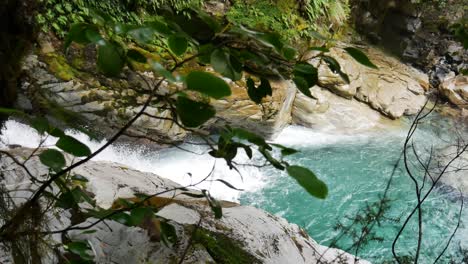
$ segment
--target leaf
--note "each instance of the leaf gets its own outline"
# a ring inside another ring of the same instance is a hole
[[[378,69],[378,67],[370,61],[366,54],[360,50],[353,47],[348,47],[343,49],[352,57],[361,64],[371,68]]]
[[[97,66],[104,74],[109,76],[114,77],[120,74],[124,66],[125,61],[123,55],[123,50],[119,44],[108,42],[105,45],[99,46],[98,51]]]
[[[163,77],[170,82],[174,82],[173,83],[177,81],[175,77],[172,74],[172,73],[165,68],[159,63],[151,60],[150,63],[150,65],[154,71],[154,72]]]
[[[216,112],[212,106],[208,104],[200,102],[194,101],[182,96],[178,96],[176,103],[176,111],[182,122],[185,126],[190,127],[197,127],[203,124],[215,115]]]
[[[231,131],[232,135],[240,139],[243,139],[248,141],[260,147],[262,147],[266,149],[270,149],[271,151],[271,147],[267,144],[263,138],[249,131],[239,128],[233,128],[235,129],[231,129]]]
[[[75,208],[76,208],[81,199],[81,196],[77,188],[72,189],[74,190],[70,190],[61,194],[58,198],[56,205],[57,206],[64,209]]]
[[[132,29],[128,30],[127,35],[131,36],[138,44],[147,44],[151,43],[154,39],[154,31],[153,29],[149,27],[142,26],[140,27],[132,27]]]
[[[149,217],[154,215],[152,209],[147,207],[137,207],[139,208],[132,209],[130,213],[131,218],[132,222],[132,225],[137,226],[141,224],[145,218],[145,217]]]
[[[186,38],[181,36],[173,35],[168,39],[168,43],[169,47],[174,54],[178,56],[184,54],[187,49],[188,45],[188,42]]]
[[[154,30],[155,32],[163,36],[169,36],[171,33],[171,31],[167,25],[160,21],[155,20],[147,23],[147,26]]]
[[[218,181],[222,183],[228,187],[235,190],[240,191],[244,191],[243,189],[239,189],[235,187],[228,182],[221,179],[217,179],[214,181]]]
[[[278,144],[270,144],[281,149],[281,154],[284,156],[286,156],[294,154],[300,151],[297,151],[299,150],[294,149]]]
[[[322,58],[327,64],[332,71],[333,72],[340,75],[340,76],[348,85],[350,82],[348,75],[341,70],[341,67],[337,60],[332,57],[323,55]]]
[[[214,70],[226,77],[229,78],[234,81],[240,80],[242,76],[241,72],[242,66],[238,67],[234,67],[234,66],[231,62],[233,58],[230,54],[226,52],[221,49],[218,49],[211,53],[210,61],[212,65]]]
[[[96,29],[92,28],[87,28],[85,31],[86,38],[92,43],[96,44],[101,46],[106,44],[106,42]]]
[[[305,95],[311,98],[313,98],[313,97],[309,89],[311,89],[310,88],[307,82],[304,78],[299,76],[295,76],[293,79],[293,81],[298,89]]]
[[[286,169],[289,175],[292,177],[311,195],[321,199],[325,199],[328,194],[328,189],[325,183],[318,179],[314,173],[308,169],[300,166],[288,166]]]
[[[282,49],[284,45],[282,41],[281,42],[281,37],[279,34],[275,33],[262,33],[256,38],[259,40],[264,44],[271,47],[276,49],[276,51],[281,52]]]
[[[210,73],[199,71],[191,71],[186,78],[187,88],[191,90],[197,91],[204,94],[216,99],[219,99],[223,97],[231,95],[231,90],[227,83],[221,78],[217,77]]]
[[[143,55],[137,50],[133,49],[129,49],[127,53],[127,57],[137,62],[141,63],[145,63],[147,62],[147,58]]]
[[[276,168],[280,170],[284,170],[284,166],[270,154],[269,151],[263,148],[260,148],[259,150],[260,152],[265,158],[268,162]]]
[[[50,131],[48,130],[50,129],[48,120],[44,117],[37,117],[33,119],[32,118],[31,125],[38,133],[42,135],[43,134],[46,132]]]
[[[115,221],[127,226],[133,226],[132,222],[132,218],[131,217],[128,213],[124,212],[120,212],[116,214],[111,216],[110,218]]]
[[[288,46],[284,46],[282,50],[282,55],[288,60],[293,60],[295,57],[297,52],[295,48]]]
[[[92,260],[93,258],[93,256],[88,252],[92,252],[92,250],[90,246],[87,242],[81,241],[76,241],[68,243],[64,247],[65,249],[70,252],[77,255],[81,258],[85,260]]]
[[[86,35],[86,29],[90,28],[92,26],[91,25],[84,23],[76,23],[71,26],[69,31],[65,39],[65,41],[64,45],[65,49],[69,49],[68,48],[72,42],[75,42],[79,44],[86,44],[90,43],[90,41]]]
[[[272,96],[272,89],[270,84],[268,80],[264,78],[261,78],[261,83],[256,89],[253,79],[249,78],[247,80],[247,92],[251,100],[258,104],[260,104],[263,98],[267,96],[267,95]]]
[[[160,221],[161,235],[162,240],[165,245],[168,246],[169,246],[177,242],[177,235],[176,230],[173,225],[170,224],[165,221]]]
[[[52,128],[49,132],[50,135],[54,137],[61,138],[59,137],[65,136],[64,132],[61,129],[57,128]]]
[[[65,166],[66,162],[64,157],[62,153],[61,152],[54,149],[48,149],[44,151],[39,155],[39,157],[41,162],[48,167],[57,172],[59,171]]]
[[[295,76],[303,78],[307,83],[308,88],[312,87],[318,83],[318,70],[312,65],[308,63],[300,62],[295,65],[293,72]]]
[[[60,138],[56,144],[56,146],[64,151],[77,157],[83,157],[91,155],[91,151],[87,146],[76,139],[70,136],[65,135],[65,136],[60,137]]]
[[[77,174],[74,175],[70,178],[75,181],[88,182],[90,181],[85,177],[81,175]]]
[[[327,48],[323,46],[321,47],[310,47],[308,48],[309,52],[310,50],[323,52],[327,52],[331,51]]]
[[[222,209],[221,205],[218,200],[217,200],[210,195],[208,191],[204,190],[202,190],[202,191],[206,198],[215,216],[215,219],[219,219],[222,218]]]
[[[202,194],[196,194],[188,192],[182,192],[181,194],[194,198],[202,198],[206,196]]]

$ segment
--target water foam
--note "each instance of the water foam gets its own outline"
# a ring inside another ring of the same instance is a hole
[[[164,150],[158,152],[149,150],[143,146],[131,147],[119,145],[112,145],[96,156],[93,160],[98,161],[109,161],[119,163],[131,168],[145,172],[151,172],[174,181],[184,186],[198,182],[210,175],[206,181],[196,186],[197,188],[209,190],[212,195],[220,199],[235,201],[239,198],[240,192],[228,187],[216,179],[225,180],[237,188],[247,191],[255,191],[263,187],[265,183],[263,179],[263,175],[258,168],[249,166],[239,166],[239,173],[234,170],[230,170],[223,160],[216,160],[207,154],[205,147],[184,144],[183,147],[197,153],[204,153],[201,155],[197,155],[173,148]],[[43,138],[32,128],[27,125],[9,119],[5,124],[0,136],[0,148],[15,144],[27,147],[33,148],[37,147]],[[95,141],[90,139],[87,135],[75,131],[67,130],[65,133],[73,136],[88,146],[93,152],[107,142],[105,141]],[[53,146],[58,139],[50,136],[44,142],[44,146]],[[243,164],[249,161],[247,156],[243,153],[236,158],[237,162]],[[214,167],[213,173],[210,173]]]

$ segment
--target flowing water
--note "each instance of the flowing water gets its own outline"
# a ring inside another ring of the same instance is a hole
[[[416,203],[416,198],[413,183],[405,172],[401,161],[395,170],[395,165],[400,158],[403,144],[408,127],[404,126],[399,129],[355,135],[322,133],[298,127],[287,127],[275,141],[302,151],[289,157],[288,162],[311,168],[329,187],[329,196],[324,200],[319,200],[310,196],[292,179],[282,172],[269,168],[261,168],[246,166],[240,168],[241,177],[237,172],[228,169],[222,161],[215,161],[206,154],[204,148],[199,146],[183,146],[203,155],[192,154],[176,149],[168,149],[155,154],[142,147],[114,146],[106,150],[94,159],[99,160],[109,160],[121,163],[139,170],[152,172],[185,185],[195,182],[209,174],[215,164],[215,169],[209,180],[221,178],[229,182],[238,188],[244,188],[243,193],[233,190],[216,181],[206,181],[198,188],[209,189],[217,198],[240,201],[242,204],[255,206],[285,218],[306,229],[311,236],[320,243],[326,245],[335,245],[346,250],[356,241],[349,235],[343,235],[342,228],[335,228],[338,223],[348,227],[355,217],[367,206],[380,201],[391,178],[386,198],[390,200],[389,207],[384,216],[372,229],[375,233],[375,238],[360,246],[358,256],[380,264],[392,258],[391,247],[393,240],[404,220]],[[468,229],[463,221],[468,220],[468,209],[459,216],[461,201],[459,192],[441,185],[437,187],[423,205],[423,238],[421,263],[432,263],[443,249],[460,218],[462,222],[445,255],[457,255],[459,246],[468,248]],[[436,121],[437,128],[428,125],[417,132],[414,141],[422,153],[432,145],[441,146],[453,139],[450,133],[445,133],[453,126],[448,122]],[[40,137],[30,128],[14,121],[8,121],[0,139],[6,144],[19,144],[35,148]],[[417,228],[416,221],[412,219],[395,247],[399,256],[413,255],[416,247]],[[91,141],[84,135],[67,131],[84,142],[94,150],[104,143]],[[236,160],[242,163],[249,161],[245,155]],[[54,145],[54,139],[50,137],[45,144]],[[418,170],[417,176],[420,181],[423,174]],[[448,259],[442,259],[439,263],[447,263]],[[341,237],[340,241],[335,241],[335,237]],[[355,253],[354,247],[349,253]]]

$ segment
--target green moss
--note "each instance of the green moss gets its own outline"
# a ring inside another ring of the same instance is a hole
[[[76,77],[75,76],[75,71],[68,63],[66,59],[66,58],[61,55],[53,53],[46,54],[44,59],[48,66],[51,73],[52,73],[57,77],[63,80],[67,81],[71,80]]]
[[[201,229],[197,229],[193,237],[193,241],[204,246],[210,255],[217,263],[234,264],[240,264],[244,263],[248,264],[255,263],[261,263],[261,261],[249,253],[244,250],[240,242],[237,241],[222,234],[208,231]]]

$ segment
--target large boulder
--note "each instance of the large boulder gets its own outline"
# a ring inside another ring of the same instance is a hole
[[[178,263],[183,255],[185,263],[295,263],[348,263],[368,263],[340,250],[319,245],[301,228],[281,218],[255,208],[230,202],[220,202],[223,209],[223,216],[220,220],[214,218],[210,208],[204,199],[191,197],[173,189],[181,186],[171,181],[150,173],[143,173],[115,163],[90,161],[72,170],[72,175],[78,175],[87,178],[86,189],[94,195],[98,206],[105,208],[114,205],[117,198],[132,198],[135,193],[162,194],[150,199],[148,203],[158,209],[157,214],[174,227],[177,235],[177,241],[170,246],[164,244],[160,236],[160,229],[149,226],[129,227],[112,220],[105,221],[93,226],[94,233],[77,230],[67,233],[72,240],[87,240],[92,244],[96,263]],[[25,168],[3,153],[0,159],[0,167],[2,171],[1,186],[10,191],[16,191],[18,196],[25,197],[32,195],[37,185],[31,182]],[[71,210],[47,214],[47,223],[43,223],[43,228],[54,230],[61,229],[69,225],[73,214]],[[36,156],[25,163],[31,174],[47,178],[47,169]],[[12,157],[21,162],[31,154],[31,149],[18,148],[11,150],[3,149]],[[13,263],[10,253],[2,248],[0,258],[3,263]],[[41,252],[46,263],[57,263],[58,261],[51,252]],[[50,237],[51,242],[60,243],[62,238],[59,234]],[[97,219],[87,218],[77,226],[88,225]],[[24,198],[17,198],[16,204],[24,203]],[[67,155],[67,163],[74,162]],[[201,194],[197,191],[188,190],[194,194]]]
[[[459,75],[448,79],[443,82],[439,87],[440,92],[452,103],[460,108],[464,108],[468,109],[468,76]]]
[[[335,94],[326,89],[314,85],[310,90],[315,99],[306,96],[302,94],[297,94],[293,107],[292,116],[293,123],[318,130],[330,132],[349,133],[353,133],[367,131],[381,127],[392,121],[383,116],[378,112],[372,109],[367,105],[354,99],[346,99]]]
[[[416,114],[423,106],[426,100],[425,92],[429,87],[428,77],[424,74],[413,68],[404,64],[380,50],[367,46],[362,46],[361,48],[367,55],[371,61],[379,67],[379,69],[373,69],[362,65],[357,62],[340,47],[332,48],[328,55],[332,56],[340,63],[343,72],[349,76],[350,84],[346,83],[338,74],[331,71],[326,64],[318,59],[312,59],[310,62],[319,67],[319,80],[318,85],[327,89],[341,96],[349,99],[354,98],[367,104],[374,109],[393,119],[406,115]]]

